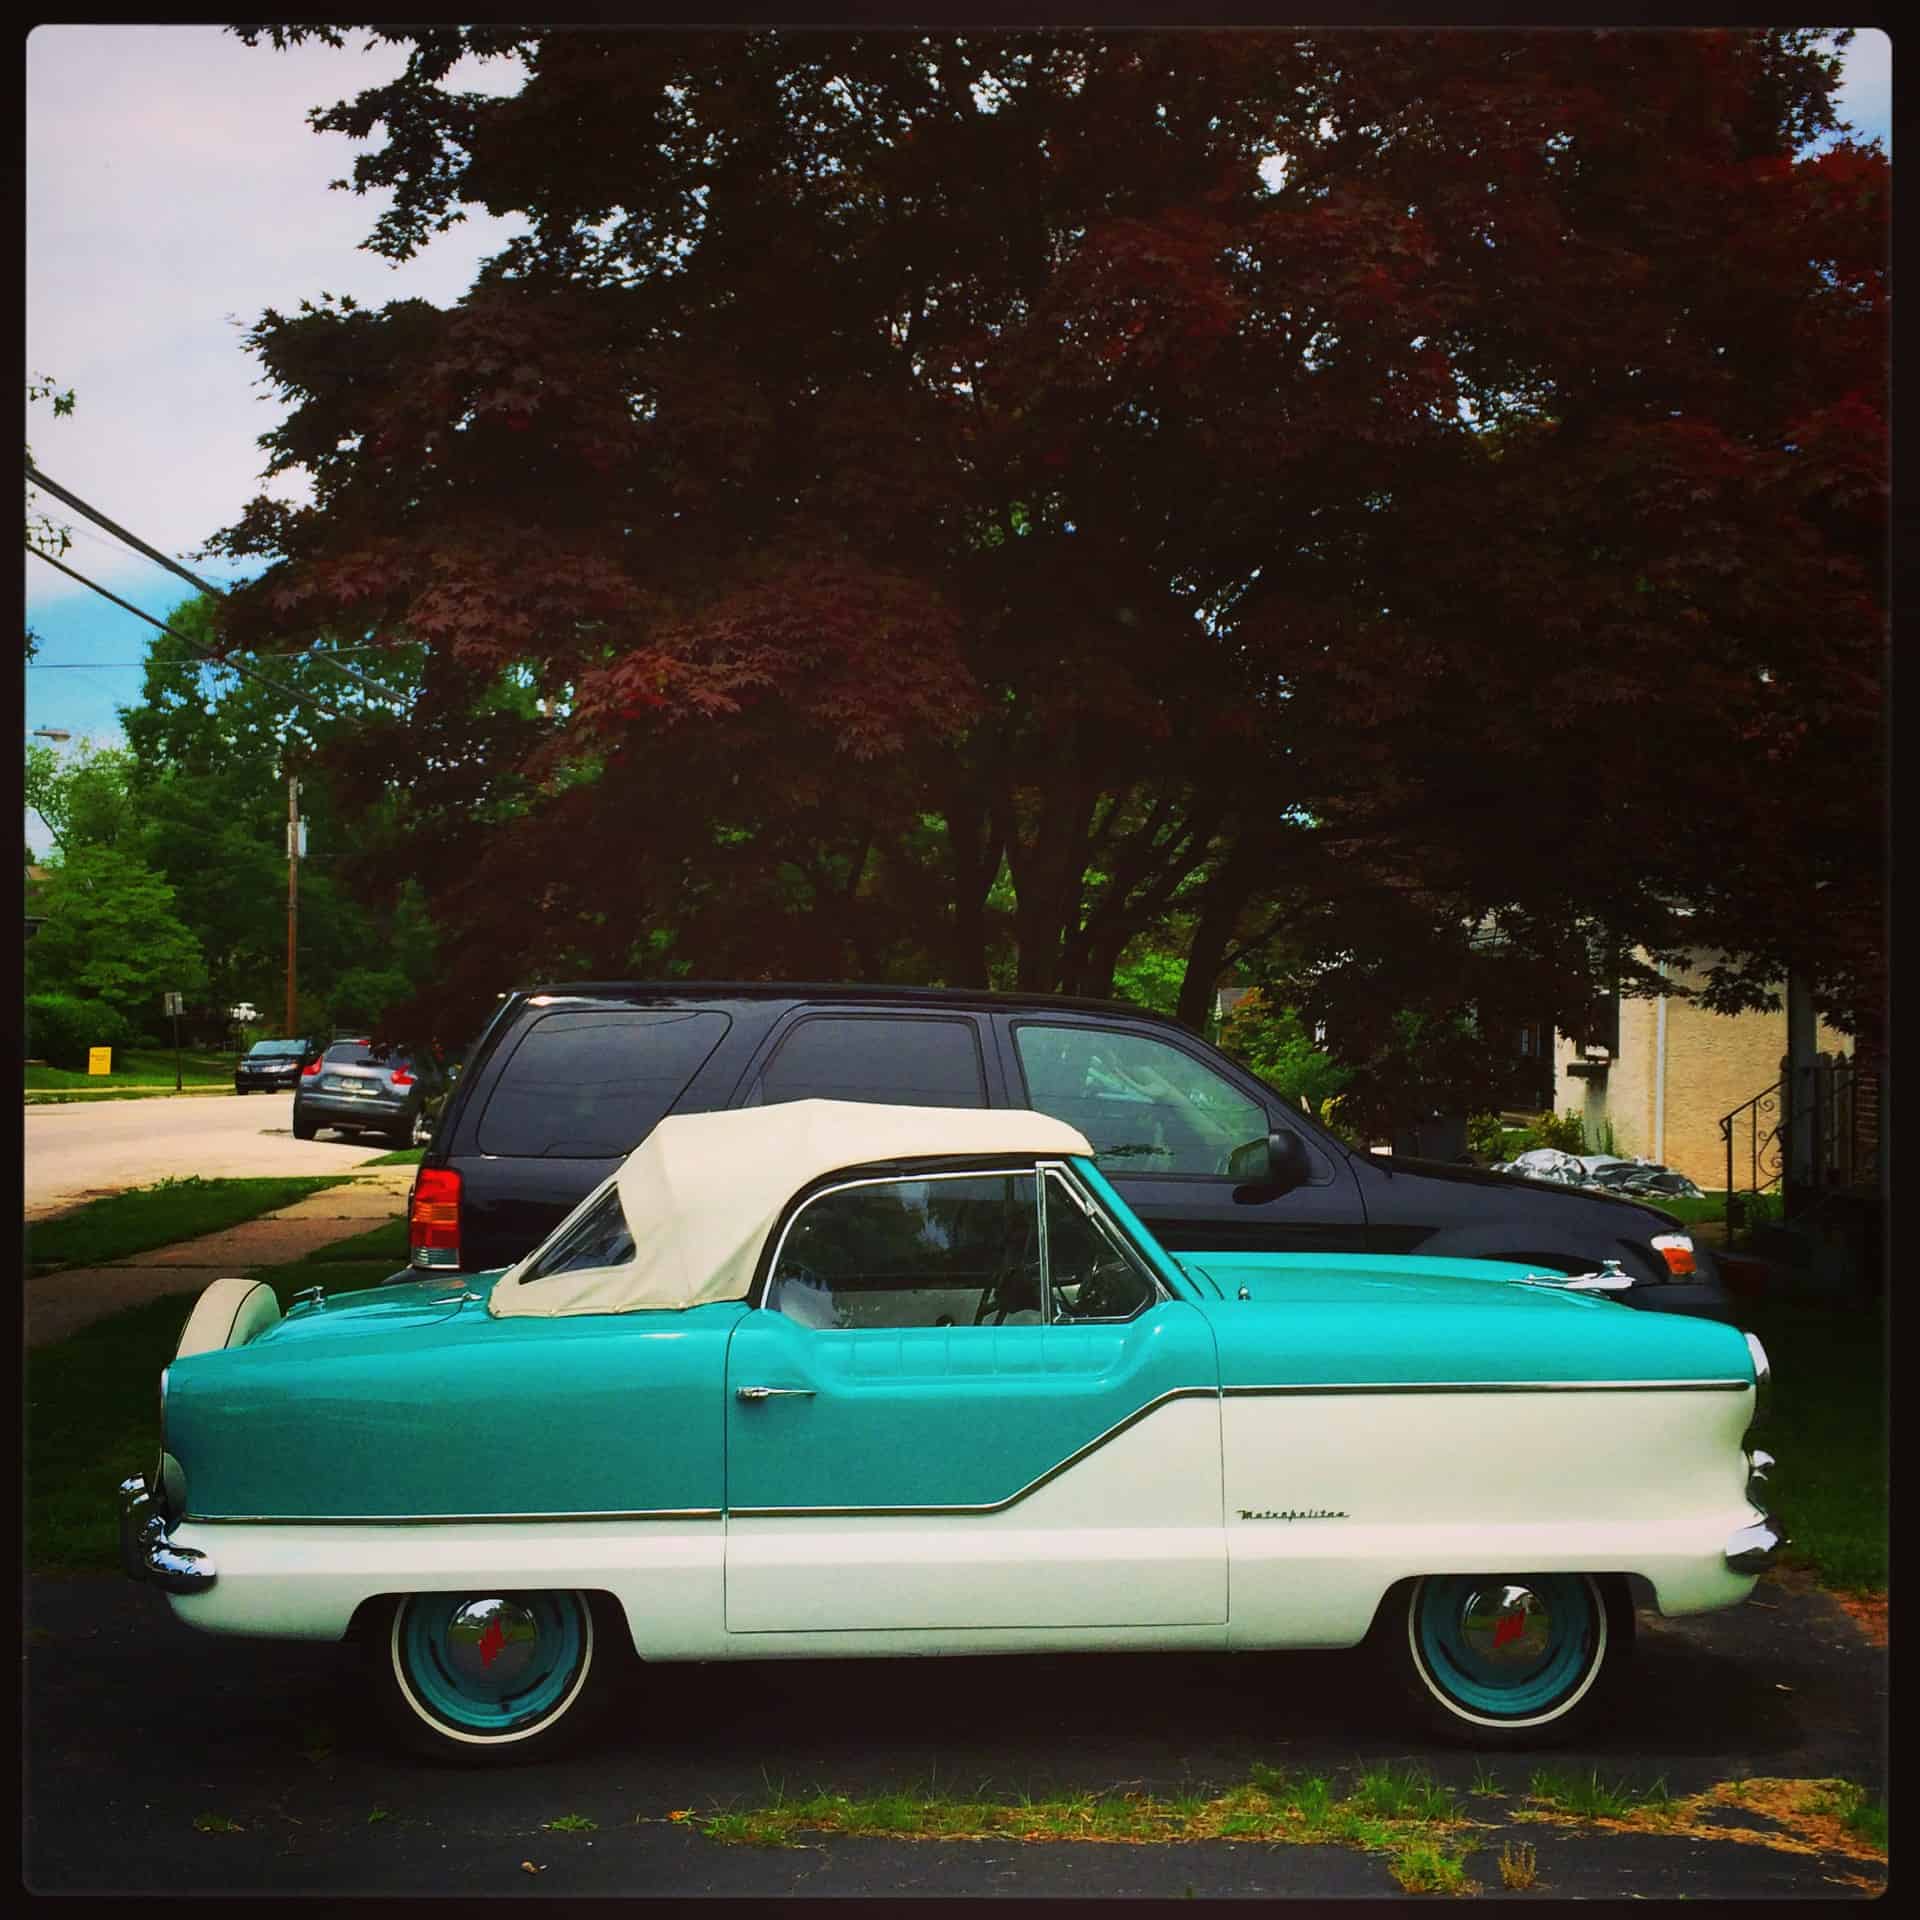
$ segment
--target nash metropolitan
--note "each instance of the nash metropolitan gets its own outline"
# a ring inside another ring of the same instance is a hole
[[[1739,1604],[1783,1543],[1762,1504],[1768,1456],[1745,1449],[1768,1369],[1759,1341],[1720,1323],[1638,1314],[1605,1297],[1616,1276],[1538,1276],[1515,1264],[1399,1257],[1169,1253],[1099,1173],[1084,1135],[1043,1114],[808,1102],[668,1119],[528,1257],[501,1272],[290,1303],[259,1282],[216,1280],[196,1303],[162,1382],[159,1468],[120,1489],[127,1570],[162,1587],[179,1618],[211,1633],[363,1641],[383,1710],[410,1744],[453,1760],[517,1760],[579,1730],[623,1662],[1071,1650],[1377,1648],[1431,1723],[1481,1744],[1558,1740],[1599,1701],[1631,1636],[1635,1597],[1671,1616]]]

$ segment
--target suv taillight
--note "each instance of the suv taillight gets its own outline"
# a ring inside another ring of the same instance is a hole
[[[457,1268],[460,1263],[460,1201],[462,1180],[458,1170],[422,1167],[416,1177],[409,1206],[409,1243],[411,1264],[427,1268]]]
[[[416,1076],[405,1068],[395,1068],[390,1075],[391,1084],[400,1087],[410,1086],[415,1083]]]
[[[320,1073],[322,1062],[317,1058],[304,1067],[302,1074],[303,1078],[316,1076]]]

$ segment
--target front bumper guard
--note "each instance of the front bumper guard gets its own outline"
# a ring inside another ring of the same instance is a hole
[[[192,1594],[206,1591],[214,1585],[218,1574],[209,1557],[201,1550],[174,1545],[170,1537],[166,1518],[156,1502],[144,1475],[135,1475],[123,1481],[119,1487],[121,1552],[125,1571],[135,1580],[152,1582],[169,1593]]]
[[[1759,1575],[1773,1566],[1782,1550],[1789,1544],[1787,1537],[1772,1517],[1768,1515],[1732,1535],[1724,1550],[1725,1563],[1733,1573]]]

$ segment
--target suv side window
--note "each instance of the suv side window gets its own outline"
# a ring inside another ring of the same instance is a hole
[[[948,1018],[809,1015],[789,1029],[760,1075],[746,1105],[773,1104],[810,1098],[941,1107],[984,1107],[988,1104],[978,1041],[972,1021]]]
[[[731,1024],[721,1012],[664,1008],[554,1011],[530,1023],[504,1065],[478,1123],[476,1143],[480,1153],[510,1157],[606,1158],[626,1154],[652,1131],[705,1062]]]
[[[1055,1026],[1023,1021],[1014,1025],[1015,1044],[1032,1107],[1079,1128],[1094,1146],[1098,1165],[1107,1175],[1231,1175],[1235,1150],[1263,1143],[1270,1123],[1265,1109],[1184,1051],[1146,1036],[1079,1025]]]

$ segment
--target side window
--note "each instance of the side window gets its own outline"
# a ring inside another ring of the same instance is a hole
[[[1079,1128],[1093,1144],[1098,1164],[1106,1174],[1230,1175],[1234,1151],[1264,1141],[1269,1124],[1266,1112],[1232,1084],[1178,1048],[1147,1037],[1084,1026],[1057,1027],[1022,1021],[1015,1026],[1016,1046],[1032,1107]]]
[[[717,1011],[639,1010],[554,1011],[531,1023],[508,1059],[478,1124],[477,1149],[497,1156],[603,1158],[625,1154],[649,1134],[705,1062],[730,1025],[728,1016]]]
[[[558,1274],[623,1265],[635,1258],[635,1242],[624,1215],[617,1188],[611,1184],[522,1277],[522,1284]]]
[[[799,1021],[787,1034],[760,1077],[749,1104],[775,1104],[812,1097],[939,1107],[985,1107],[987,1099],[976,1033],[971,1021],[936,1018],[887,1018],[868,1016],[810,1016]]]
[[[1040,1245],[1035,1175],[1029,1172],[871,1182],[826,1192],[803,1206],[791,1223],[777,1252],[767,1305],[802,1324],[830,1330],[1037,1323],[1041,1320]]]
[[[1061,1176],[1050,1171],[1045,1177],[1045,1223],[1051,1316],[1055,1321],[1130,1320],[1159,1298],[1156,1283],[1086,1212]]]

